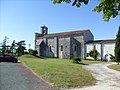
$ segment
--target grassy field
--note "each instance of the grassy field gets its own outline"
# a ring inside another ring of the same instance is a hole
[[[113,69],[119,71],[120,71],[120,65],[114,64],[113,65],[109,65],[108,68]]]
[[[23,62],[29,67],[36,73],[49,82],[55,85],[55,86],[62,87],[79,87],[88,85],[92,85],[96,83],[96,81],[89,71],[85,70],[82,66],[84,65],[82,64],[75,64],[70,61],[71,60],[57,59],[41,59],[33,56],[27,55],[23,55],[25,56],[20,57],[20,60]],[[81,63],[87,64],[92,63],[89,61],[85,61]],[[94,63],[98,63],[101,61],[92,61],[93,64]]]
[[[108,62],[98,60],[94,61],[96,60],[82,60],[82,62],[80,63],[87,64],[91,64],[104,63],[110,63]]]

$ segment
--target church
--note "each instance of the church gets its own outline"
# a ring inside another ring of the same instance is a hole
[[[42,26],[41,27],[41,32],[39,33],[35,33],[35,50],[39,51],[38,52],[38,56],[46,57],[51,58],[63,58],[70,59],[74,57],[79,57],[83,58],[92,59],[89,55],[89,52],[94,49],[95,49],[99,52],[98,59],[105,59],[109,60],[109,56],[110,54],[114,55],[115,41],[114,39],[104,40],[94,40],[94,37],[90,30],[81,30],[66,32],[62,32],[58,33],[48,34],[48,28],[44,25]]]

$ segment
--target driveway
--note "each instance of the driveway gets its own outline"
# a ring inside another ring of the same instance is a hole
[[[89,64],[91,65],[85,65],[85,68],[92,72],[93,76],[97,79],[97,84],[93,86],[89,86],[81,88],[71,89],[72,90],[120,90],[120,71],[116,71],[108,68],[106,67],[111,64]]]
[[[0,90],[59,90],[56,88],[51,86],[46,82],[35,75],[29,70],[25,67],[24,66],[22,63],[10,63],[12,62],[8,63],[2,62],[0,64]]]

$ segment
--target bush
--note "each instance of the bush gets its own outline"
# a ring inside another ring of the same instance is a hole
[[[97,58],[99,54],[100,53],[96,50],[94,49],[89,52],[90,57],[94,58],[94,60],[97,60]]]
[[[36,56],[38,54],[37,50],[33,50],[32,55]]]
[[[72,59],[73,63],[77,63],[81,62],[81,58],[79,57],[75,57]]]
[[[111,54],[109,54],[110,56],[110,61],[112,62],[116,62],[115,58],[116,57]]]
[[[26,50],[24,53],[25,54],[29,54]]]
[[[38,54],[37,50],[30,49],[28,50],[30,55],[32,55],[36,56]]]

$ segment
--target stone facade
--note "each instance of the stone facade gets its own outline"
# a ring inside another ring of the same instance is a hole
[[[38,56],[48,57],[57,58],[68,58],[79,57],[83,58],[92,59],[88,54],[91,50],[96,49],[99,53],[98,59],[107,59],[105,58],[109,59],[109,54],[115,55],[114,54],[115,40],[94,40],[94,36],[93,35],[90,31],[91,30],[81,30],[68,32],[56,33],[52,34],[48,34],[48,28],[45,26],[41,26],[41,33],[35,33],[35,50],[39,51],[38,52]]]
[[[41,33],[35,33],[35,48],[38,52],[39,57],[40,56],[47,57],[62,58],[71,58],[77,56],[83,58],[85,57],[85,43],[89,41],[93,41],[94,39],[94,38],[91,32],[89,31],[91,30],[80,30],[76,31],[66,32],[51,34],[44,33],[44,32],[48,32],[48,28],[46,26],[42,26],[41,29]]]

